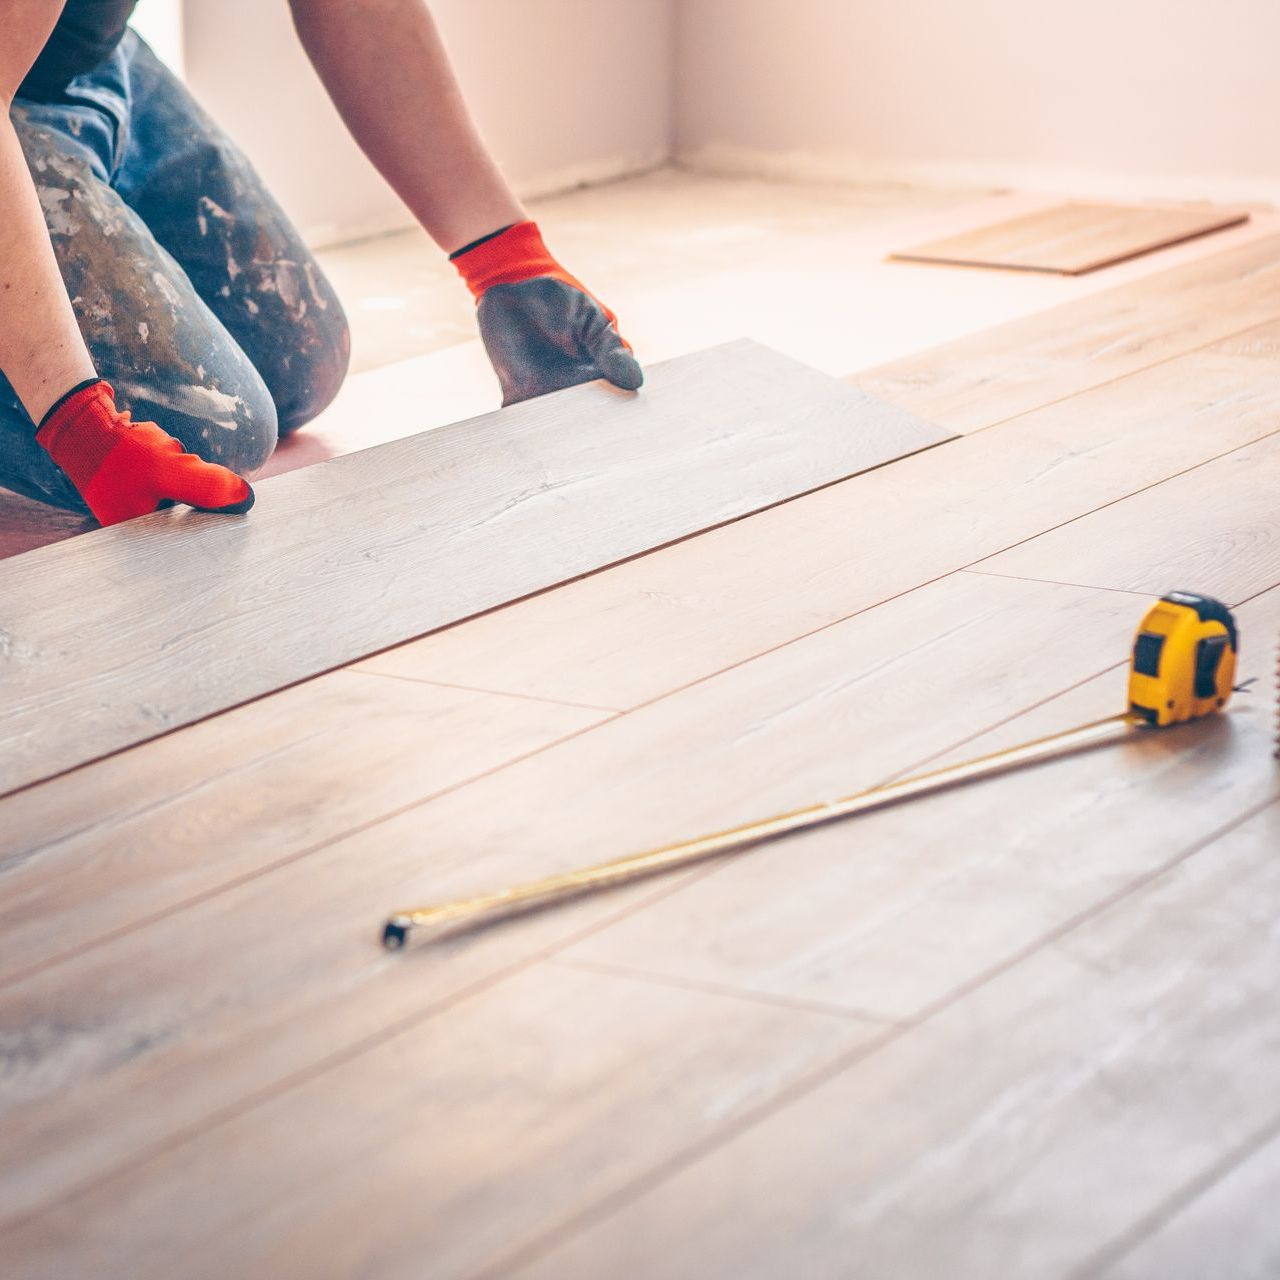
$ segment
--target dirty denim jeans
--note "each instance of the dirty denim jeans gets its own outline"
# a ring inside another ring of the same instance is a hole
[[[130,31],[114,54],[93,72],[78,77],[52,104],[16,99],[11,114],[39,195],[64,282],[98,372],[116,388],[118,404],[137,420],[156,421],[189,450],[247,475],[269,458],[278,438],[313,418],[333,399],[345,375],[349,357],[349,333],[340,303],[297,233],[242,154],[138,36]],[[34,439],[35,426],[0,373],[0,485],[61,508],[86,510],[76,490]]]

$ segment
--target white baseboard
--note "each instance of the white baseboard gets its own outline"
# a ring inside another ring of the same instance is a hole
[[[868,160],[850,154],[795,151],[779,152],[721,144],[712,144],[678,152],[675,162],[680,168],[717,175],[818,183],[894,185],[935,188],[1012,189],[1059,193],[1078,198],[1185,201],[1273,207],[1280,205],[1280,177],[1241,178],[1229,175],[1125,174],[997,162],[891,162]]]

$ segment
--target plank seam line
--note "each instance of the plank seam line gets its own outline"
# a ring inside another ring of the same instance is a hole
[[[466,623],[643,558],[733,525],[891,466],[895,463],[958,441],[964,437],[954,433],[942,439],[931,441],[900,455],[835,478],[741,514],[733,516],[566,578],[471,614],[417,636],[408,636],[351,660],[355,662],[375,658],[423,636],[441,634]],[[0,793],[0,801],[149,743],[161,740],[182,730],[318,678],[350,667],[350,662],[318,671],[184,724],[108,751]]]
[[[1152,1209],[1103,1246],[1069,1274],[1066,1280],[1084,1280],[1105,1275],[1112,1267],[1227,1177],[1280,1137],[1280,1112],[1276,1112],[1263,1126],[1181,1185]]]
[[[690,992],[707,994],[785,1009],[795,1012],[832,1016],[851,1021],[864,1022],[881,1028],[901,1026],[901,1020],[844,1005],[816,1000],[794,998],[754,989],[737,987],[730,984],[665,974],[617,963],[553,954],[544,962],[552,965]]]
[[[64,1189],[49,1200],[0,1222],[0,1237],[61,1208],[88,1193],[164,1155],[306,1083],[357,1058],[391,1040],[553,957],[558,951],[577,944],[670,896],[685,884],[704,877],[708,868],[694,868],[655,887],[654,891],[582,927],[504,965],[419,1008],[414,1009],[373,1032],[250,1093],[177,1130],[125,1160]],[[412,956],[387,957],[389,963],[402,964]]]
[[[368,669],[353,664],[349,666],[338,668],[328,674],[342,673],[373,678],[397,680],[416,685],[428,685],[434,687],[486,695],[511,698],[547,705],[558,706],[615,715],[622,713],[627,709],[546,697],[525,693],[453,683],[436,679]],[[425,637],[420,637],[403,643],[412,644]],[[368,659],[359,659],[360,664]]]
[[[1177,351],[1090,385],[1020,410],[1016,413],[959,433],[959,438],[970,438],[1017,421],[1027,416],[1064,403],[1180,359],[1204,352],[1215,346],[1243,336],[1256,329],[1265,328],[1280,322],[1280,313],[1269,318],[1209,339],[1202,343]],[[849,376],[856,386],[879,399],[894,403],[884,392],[861,386],[860,378],[870,376],[875,370],[887,366],[876,366],[872,369]],[[924,411],[908,410],[950,431],[956,429],[929,417]],[[1050,307],[1021,318],[1013,323],[1047,314],[1055,308]],[[928,354],[927,350],[906,358],[915,359]],[[1247,360],[1253,357],[1240,357]]]
[[[341,832],[324,838],[273,862],[265,864],[152,913],[7,975],[0,976],[0,991],[137,931],[150,926],[286,867],[330,846],[360,835],[377,826],[498,772],[593,730],[620,717],[614,715],[577,729],[425,796],[419,797],[387,813],[378,815]]]
[[[1182,478],[1205,467],[1280,435],[1280,428],[1265,432],[1254,438],[1141,487],[1128,494],[1108,500],[1087,512],[1069,518],[1040,532],[1019,540],[1000,550],[982,556],[960,568],[968,570],[1035,540],[1079,522],[1113,506]]]
[[[1256,804],[1152,870],[1141,875],[909,1017],[877,1039],[848,1052],[782,1087],[778,1092],[608,1194],[469,1276],[467,1280],[499,1280],[612,1215],[653,1189],[871,1057],[1033,956],[1131,897],[1280,800],[1273,796]]]
[[[982,576],[1047,585],[1053,585],[1149,598],[1152,592],[1109,587],[1090,583],[1068,582],[1056,579],[1040,578],[972,568],[967,568],[959,572]]]
[[[418,797],[387,813],[371,819],[353,828],[334,834],[284,858],[255,869],[221,885],[214,886],[200,894],[170,906],[161,911],[121,926],[112,932],[45,959],[34,965],[6,977],[0,977],[0,989],[64,962],[76,956],[117,939],[134,931],[148,926],[189,907],[197,905],[224,892],[232,891],[253,880],[269,874],[300,860],[329,846],[363,833],[385,821],[389,821],[452,792],[460,787],[482,780],[510,766],[516,765],[531,757],[553,748],[573,738],[600,728],[625,715],[640,711],[682,694],[702,684],[784,649],[793,644],[797,644],[870,611],[927,588],[957,573],[969,571],[983,572],[972,567],[1019,546],[1097,512],[1191,472],[1201,467],[1273,436],[1280,435],[1280,428],[1218,455],[1213,456],[1162,479],[1098,506],[1040,532],[1027,537],[977,559],[890,594],[881,599],[779,642],[760,651],[747,656],[725,666],[714,670],[640,702],[615,715],[606,718],[594,724],[586,726],[562,738],[555,739],[531,751],[506,761],[452,786],[426,796]],[[1036,703],[1015,713],[947,745],[928,759],[944,754],[1008,722],[1008,720],[1035,708],[1077,686],[1073,685],[1065,690],[1059,690]],[[97,762],[93,760],[75,768],[86,768]],[[1109,667],[1089,678],[1093,678],[1113,668]],[[234,708],[217,714],[228,714]],[[895,774],[881,781],[889,781]],[[32,787],[42,784],[33,782]],[[346,668],[337,668],[333,670],[346,670]],[[8,797],[0,796],[0,801]],[[274,695],[268,694],[262,697],[269,697]],[[11,791],[10,795],[19,793]],[[133,748],[122,748],[126,751]]]

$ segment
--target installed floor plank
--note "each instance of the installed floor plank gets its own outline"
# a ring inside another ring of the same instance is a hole
[[[856,382],[866,390],[958,431],[971,431],[1138,370],[1280,316],[1280,237],[1271,236],[1124,286],[1093,295],[856,375]]]
[[[1017,544],[1276,430],[1280,417],[1280,355],[1267,349],[1280,324],[1253,330],[1246,356],[1232,343],[1187,355],[816,494],[376,657],[364,669],[620,708],[634,705]]]
[[[1081,274],[1247,221],[1249,213],[1205,206],[1160,207],[1152,206],[1126,206],[1070,202],[890,254],[891,259],[1037,271],[1073,275]]]
[[[442,1019],[425,1025],[291,1091],[288,1108],[244,1116],[205,1141],[170,1152],[149,1169],[163,1184],[133,1182],[139,1199],[124,1209],[120,1188],[108,1188],[0,1243],[0,1252],[23,1278],[172,1275],[176,1256],[184,1279],[239,1277],[464,1277],[574,1203],[586,1185],[603,1191],[625,1179],[634,1167],[776,1095],[791,1079],[882,1033],[877,1023],[543,966],[524,973]],[[209,1157],[219,1163],[218,1194],[208,1195]],[[326,1121],[296,1130],[292,1117],[303,1112]],[[105,1199],[120,1207],[113,1223],[95,1211]],[[97,1225],[86,1232],[71,1224],[87,1212]]]
[[[1244,447],[977,564],[980,571],[1143,592],[1161,592],[1179,584],[1230,600],[1244,598],[1280,581],[1280,436],[1272,436]]]
[[[249,875],[606,719],[608,712],[367,677],[341,670],[202,722],[177,735],[132,749],[7,797],[0,806],[0,981],[88,948],[119,931],[167,912]]]
[[[1089,1273],[1119,1280],[1140,1280],[1157,1275],[1163,1280],[1204,1280],[1217,1275],[1235,1280],[1273,1280],[1280,1272],[1280,1228],[1274,1208],[1280,1201],[1280,1116],[1279,1112],[1255,1135],[1250,1135],[1236,1152],[1227,1152],[1218,1168],[1198,1171],[1172,1198],[1170,1203],[1154,1211],[1149,1222],[1141,1222],[1137,1236],[1121,1237],[1114,1250],[1107,1250]]]
[[[0,793],[15,789],[452,622],[789,498],[945,439],[946,433],[762,347],[744,341],[654,367],[642,395],[627,397],[598,385],[581,387],[271,480],[248,520],[165,512],[0,563],[0,597],[7,601],[0,648],[5,737],[0,746]]]
[[[672,888],[653,884],[454,943],[388,957],[374,945],[380,920],[402,903],[474,891],[715,828],[872,782],[1095,672],[1098,654],[1129,644],[1134,602],[1115,593],[980,578],[942,583],[603,726],[240,885],[0,991],[0,1019],[17,1030],[16,1067],[0,1080],[0,1203],[11,1213],[38,1207],[330,1057],[445,1005],[510,968]],[[956,668],[966,671],[964,701],[953,697]],[[1069,634],[1059,624],[1066,609],[1077,619]]]
[[[775,1043],[781,1028],[756,1025],[727,1033],[714,1007],[689,1006],[700,993],[661,985],[662,994],[642,998],[645,1013],[617,988],[564,997],[546,971],[526,972],[472,1002],[444,1009],[436,1018],[293,1086],[26,1224],[0,1242],[37,1275],[110,1271],[130,1259],[131,1276],[159,1275],[170,1257],[175,1232],[193,1232],[203,1274],[328,1274],[319,1259],[339,1260],[335,1274],[469,1276],[490,1263],[488,1274],[511,1274],[509,1255],[704,1142],[728,1132],[794,1085],[807,1056],[813,1073],[823,1075],[870,1046],[861,1024],[847,1050],[820,1028],[816,1051],[802,1023],[800,1043]],[[844,913],[846,927],[884,925],[914,900],[949,906],[950,928],[938,928],[940,915],[913,940],[932,939],[935,999],[1007,963],[1034,941],[1154,870],[1225,812],[1275,795],[1280,784],[1259,740],[1270,731],[1261,716],[1246,714],[1232,733],[1172,733],[1131,758],[1132,770],[1039,776],[1039,801],[1047,809],[1022,839],[1010,839],[1008,820],[1029,811],[1021,794],[996,809],[975,791],[938,799],[937,839],[921,853],[919,819],[904,822],[889,840],[882,829],[841,848],[825,844],[837,829],[777,846],[791,861],[791,890],[774,902],[776,916],[786,916],[792,904],[810,919],[810,937],[790,946],[774,925],[779,966],[814,953],[815,938],[841,936],[828,912]],[[797,653],[785,665],[775,656],[754,729],[721,737],[722,775],[793,795],[843,771],[833,753],[813,752],[809,778],[794,756],[825,731],[835,739],[862,717],[869,740],[904,719],[891,691],[909,688],[932,707],[940,705],[928,682],[941,679],[939,649],[956,652],[957,639],[943,634],[877,677],[816,690],[796,687],[798,673],[813,665],[835,678],[844,655],[857,664],[860,644],[871,646],[883,637],[865,632],[841,645],[832,637],[825,662]],[[990,675],[961,662],[944,675],[974,677],[975,692],[996,683],[1002,670],[1025,702],[1029,686],[1070,679],[1071,649],[1091,653],[1105,646],[1130,601],[1110,593],[1070,595],[1034,584],[1005,584],[1007,609],[985,584],[946,583],[955,600],[935,590],[929,611],[949,616],[962,598],[977,607],[968,653],[990,664]],[[388,983],[412,980],[425,1000],[437,1001],[450,984],[446,969],[466,960],[465,950],[408,953],[377,969],[376,984],[357,982],[348,963],[329,972],[313,952],[295,956],[290,967],[327,986],[345,985],[348,1012],[324,1011],[304,995],[308,1026],[348,1021],[351,1002],[378,1003],[385,1018]],[[165,1108],[181,1061],[185,1088],[206,1088],[206,1070],[195,1054],[165,1049],[172,1068],[118,1094],[110,1108],[94,1080],[68,1079],[68,1046],[31,1068],[63,1075],[61,1120],[75,1124],[80,1158],[97,1154],[80,1106],[130,1124],[131,1096]],[[854,1153],[877,1143],[891,1145],[902,1123],[885,1127],[885,1109],[842,1108],[827,1115],[827,1138]],[[102,982],[128,1024],[114,1030],[122,1040],[148,1025],[160,1041],[173,1036],[154,1015],[147,1019],[139,993],[124,990],[108,958],[96,976],[77,976],[75,984]],[[719,937],[730,956],[742,940],[732,927],[742,896],[726,891],[699,919],[703,938]],[[742,696],[741,679],[722,688],[697,722],[722,726],[735,707],[745,720],[752,701]],[[66,1028],[84,1025],[63,994],[28,997],[51,1023]],[[273,1069],[296,1046],[299,1028],[278,1018],[260,1042],[274,1054]],[[856,1202],[839,1158],[821,1200],[828,1215]],[[767,1257],[770,1217],[754,1204],[734,1235],[757,1240]],[[279,962],[266,964],[277,1003],[296,1009],[301,1001]],[[877,870],[857,893],[832,872],[869,859]],[[28,1130],[27,1181],[48,1173],[45,1145]],[[210,978],[245,997],[247,984],[212,956],[193,958],[196,965],[222,965]],[[1123,837],[1116,818],[1140,808],[1150,844]],[[782,1174],[804,1180],[816,1213],[822,1166]],[[876,625],[896,633],[919,634],[901,607]],[[684,1248],[664,1251],[695,1266],[706,1263],[700,1274],[732,1274]],[[1017,617],[1036,627],[1010,639],[1005,651],[995,638]],[[948,1094],[948,1086],[894,1101],[898,1111]],[[720,1082],[722,1092],[704,1091],[706,1079],[687,1080],[691,1061]],[[605,1140],[614,1154],[599,1177],[586,1174]],[[699,1120],[672,1124],[690,1100],[704,1100]],[[880,978],[901,993],[890,956],[881,956]],[[561,1271],[565,1276],[600,1274],[599,1259]],[[6,1116],[5,1131],[27,1129],[21,1109]],[[925,719],[916,727],[916,749],[935,732]],[[774,1257],[757,1274],[793,1274]],[[223,1066],[243,1071],[244,1041]],[[773,689],[792,688],[788,710],[779,710]],[[1068,638],[1058,624],[1065,613],[1081,624]],[[174,974],[188,1001],[194,997],[186,972]],[[364,850],[365,877],[378,875],[371,850]],[[849,987],[827,1006],[851,1009]],[[966,862],[980,873],[959,893]],[[852,958],[827,954],[827,971]],[[629,1260],[630,1243],[607,1244]],[[379,1231],[355,1230],[354,1223],[378,1222]],[[238,933],[251,949],[256,928]],[[203,1037],[212,1029],[184,1033],[184,1041]],[[788,1069],[779,1072],[776,1055],[785,1051]],[[671,804],[685,804],[669,781]]]
[[[852,1274],[922,1280],[940,1275],[976,1280],[999,1274],[1060,1279],[1219,1152],[1236,1145],[1274,1112],[1280,1049],[1273,1030],[1280,1008],[1274,976],[1280,957],[1274,905],[1280,900],[1280,806],[1274,804],[1211,844],[1165,849],[1173,868],[1137,892],[1057,935],[1020,964],[991,978],[925,1022],[841,1073],[522,1269],[506,1263],[496,1276],[588,1277],[607,1270],[654,1279],[711,1275],[841,1277]],[[1264,1236],[1273,1230],[1268,1217],[1253,1228]],[[1229,1265],[1199,1275],[1237,1275]],[[696,1249],[671,1248],[672,1241],[697,1242]]]

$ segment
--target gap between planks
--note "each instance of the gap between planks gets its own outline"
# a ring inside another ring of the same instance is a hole
[[[498,691],[450,682],[367,668],[354,663],[336,670],[363,676],[397,680],[472,693],[520,698],[529,701],[604,713],[611,716],[623,713],[626,708],[577,702],[522,693],[503,694]],[[274,695],[268,694],[263,697],[269,697]]]

